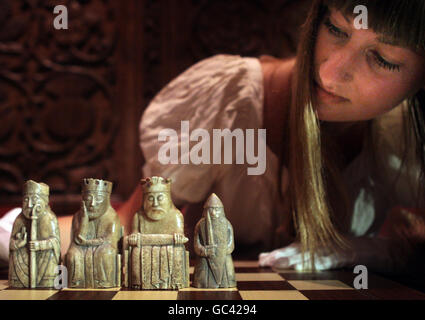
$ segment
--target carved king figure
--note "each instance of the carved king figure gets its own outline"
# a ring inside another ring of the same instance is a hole
[[[189,286],[189,256],[184,245],[188,240],[184,235],[184,222],[182,213],[174,206],[171,197],[171,180],[160,177],[153,177],[140,180],[143,190],[143,202],[142,207],[134,216],[132,227],[132,233],[125,240],[125,286],[141,289],[177,289]]]
[[[233,262],[231,255],[234,249],[234,244],[233,229],[229,221],[226,219],[223,205],[220,199],[213,193],[209,197],[204,206],[203,216],[197,224],[195,228],[194,237],[194,246],[195,252],[198,256],[195,265],[193,286],[199,288],[223,288],[236,287],[235,273]]]
[[[119,242],[122,236],[122,230],[119,218],[116,212],[112,207],[110,203],[110,196],[112,189],[112,183],[108,181],[96,179],[83,179],[82,188],[82,195],[83,199],[81,208],[73,217],[71,237],[72,241],[66,256],[66,262],[68,270],[69,282],[69,287],[86,288],[106,288],[121,286],[121,262],[118,248]]]
[[[60,234],[56,217],[49,206],[49,187],[45,184],[29,180],[24,185],[22,211],[15,220],[11,235],[10,244],[9,267],[9,285],[12,287],[39,288],[52,288],[54,285],[54,280],[57,274],[56,268],[60,262]]]

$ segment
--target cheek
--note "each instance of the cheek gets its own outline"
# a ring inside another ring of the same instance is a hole
[[[408,96],[409,84],[402,80],[398,79],[380,81],[376,79],[373,81],[362,81],[356,86],[357,92],[352,101],[354,106],[363,109],[365,117],[368,119],[378,116],[390,110],[400,104]]]

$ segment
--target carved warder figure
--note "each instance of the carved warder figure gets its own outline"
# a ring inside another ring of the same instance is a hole
[[[11,235],[10,244],[9,267],[9,285],[12,287],[28,287],[33,288],[37,287],[50,288],[54,287],[54,280],[56,276],[56,270],[57,266],[60,262],[60,235],[56,216],[49,207],[49,187],[43,183],[39,183],[29,180],[24,185],[22,211],[15,220]]]
[[[135,214],[132,226],[132,232],[124,242],[127,247],[125,260],[127,265],[124,271],[126,275],[125,285],[135,288],[150,289],[175,289],[189,286],[189,257],[184,245],[188,240],[184,235],[184,222],[182,213],[174,206],[171,197],[171,179],[164,179],[160,177],[141,179],[143,191],[143,201],[142,208]]]
[[[89,288],[106,288],[120,286],[121,281],[120,264],[120,256],[118,253],[118,244],[122,235],[122,230],[119,218],[116,212],[112,207],[110,203],[110,196],[112,189],[112,183],[108,181],[93,179],[83,179],[82,188],[82,195],[83,199],[81,208],[73,217],[71,237],[71,244],[66,256],[70,287]]]
[[[234,244],[233,229],[230,223],[225,216],[223,205],[220,199],[213,193],[205,203],[203,216],[196,226],[194,234],[194,246],[195,252],[198,256],[195,266],[193,286],[200,288],[227,288],[236,286],[235,273],[231,254],[234,249]]]

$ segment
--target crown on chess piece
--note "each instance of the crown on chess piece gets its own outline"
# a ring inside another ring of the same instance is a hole
[[[205,203],[203,208],[220,207],[220,208],[224,207],[221,201],[218,196],[214,193],[212,193],[209,197]]]
[[[32,180],[28,180],[24,185],[23,192],[23,194],[41,194],[47,196],[49,196],[49,187],[47,184],[43,183],[38,183]]]
[[[101,192],[111,194],[112,190],[113,183],[105,180],[89,178],[85,178],[82,182],[82,192]]]
[[[166,192],[170,193],[171,189],[171,184],[172,180],[168,178],[166,179],[157,176],[153,176],[153,177],[142,179],[141,182],[142,188],[144,193],[161,192]]]

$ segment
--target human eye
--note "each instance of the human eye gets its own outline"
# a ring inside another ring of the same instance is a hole
[[[328,17],[324,20],[324,24],[328,30],[329,33],[334,36],[340,38],[347,38],[348,36],[348,34],[344,32],[339,28],[337,27],[331,22],[329,17]]]
[[[400,69],[400,65],[395,64],[391,63],[386,60],[377,52],[373,52],[373,55],[372,55],[375,62],[379,67],[386,69],[390,71],[395,71],[396,69],[399,73]]]

